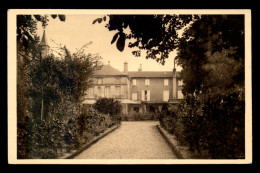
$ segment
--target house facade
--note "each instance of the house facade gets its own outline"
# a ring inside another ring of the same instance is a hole
[[[127,99],[129,91],[128,90],[128,76],[122,72],[119,71],[113,68],[112,66],[108,65],[104,65],[101,69],[95,72],[93,76],[93,85],[88,89],[87,94],[86,100],[91,100],[93,101],[89,101],[90,104],[91,103],[100,98],[104,97],[108,98],[123,99]],[[87,101],[84,103],[88,103]]]
[[[112,98],[116,99],[120,101],[123,107],[123,113],[126,114],[137,112],[141,113],[146,112],[151,112],[160,111],[163,104],[177,104],[180,100],[184,99],[182,92],[182,82],[180,78],[180,73],[176,71],[174,64],[173,71],[142,71],[142,67],[141,64],[137,71],[128,71],[128,63],[124,62],[124,71],[122,72],[114,68],[108,63],[108,65],[104,65],[101,69],[95,72],[92,77],[93,81],[92,85],[86,92],[86,97],[82,104],[89,105],[93,105],[97,99],[102,98]],[[41,48],[41,56],[44,57],[48,56],[50,47],[48,46],[46,35],[44,30],[41,41],[39,45]]]
[[[177,103],[184,98],[181,91],[182,87],[178,85],[182,83],[181,82],[179,74],[175,69],[172,71],[142,71],[142,65],[137,71],[130,71],[128,72],[130,87],[130,99],[132,100],[141,101],[141,104],[137,105],[129,105],[129,112],[141,112],[139,113],[148,112],[152,112],[161,111],[163,104],[168,103],[172,104]]]
[[[84,104],[94,104],[98,98],[106,97],[107,98],[114,98],[120,100],[123,107],[123,114],[136,113],[153,112],[160,111],[164,103],[171,104],[175,104],[184,98],[184,97],[181,91],[182,89],[182,82],[180,79],[180,73],[173,69],[173,71],[142,71],[142,66],[136,71],[128,71],[128,64],[126,61],[124,64],[124,71],[122,72],[118,71],[108,64],[103,66],[100,70],[96,71],[93,76],[93,86],[87,91],[87,95]]]

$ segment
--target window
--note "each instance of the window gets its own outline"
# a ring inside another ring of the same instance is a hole
[[[137,93],[132,93],[132,100],[137,100]]]
[[[121,91],[121,87],[120,86],[116,86],[115,88],[115,92],[116,98],[120,98],[121,96],[120,97]]]
[[[168,102],[169,98],[169,90],[164,90],[163,93],[163,101]]]
[[[118,76],[115,80],[116,84],[120,84],[121,81],[119,77]]]
[[[135,107],[133,108],[136,113],[139,113],[139,107]]]
[[[183,95],[182,91],[178,91],[178,99],[183,99],[184,98]]]
[[[140,100],[145,101],[150,101],[150,90],[142,90],[142,99]]]
[[[164,86],[168,86],[169,84],[169,79],[164,79]]]
[[[181,80],[179,80],[178,83],[179,86],[183,86],[183,81]]]
[[[111,97],[111,93],[110,95],[111,92],[110,91],[110,86],[106,86],[105,89],[105,97],[110,98]]]
[[[145,79],[145,85],[148,86],[149,86],[149,79]]]
[[[101,97],[102,92],[101,91],[101,87],[98,87],[98,91],[97,96],[100,97]]]
[[[97,81],[98,84],[102,84],[102,78],[98,78]]]
[[[136,79],[133,79],[132,82],[133,82],[132,85],[135,86],[136,86]]]

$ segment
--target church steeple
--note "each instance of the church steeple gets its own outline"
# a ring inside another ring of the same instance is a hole
[[[40,44],[39,43],[41,50],[41,56],[44,57],[48,56],[49,54],[49,47],[46,36],[45,31],[44,29],[43,34]]]

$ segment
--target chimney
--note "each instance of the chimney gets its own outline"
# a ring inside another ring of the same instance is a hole
[[[139,68],[138,71],[142,71],[142,65],[141,63]]]
[[[128,63],[126,61],[124,64],[124,73],[128,73]]]

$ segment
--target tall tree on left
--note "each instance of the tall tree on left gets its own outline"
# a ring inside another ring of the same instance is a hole
[[[36,33],[37,29],[37,22],[41,22],[44,29],[47,25],[48,21],[48,15],[17,15],[17,34],[16,32],[17,40],[17,114],[18,144],[17,143],[18,151],[18,159],[26,158],[26,144],[28,133],[27,135],[28,122],[28,118],[27,114],[28,112],[27,108],[28,98],[28,65],[35,55],[39,53],[37,45],[39,41],[39,37]],[[58,16],[59,16],[60,21],[65,21],[65,15],[52,15],[50,16],[55,19]]]

